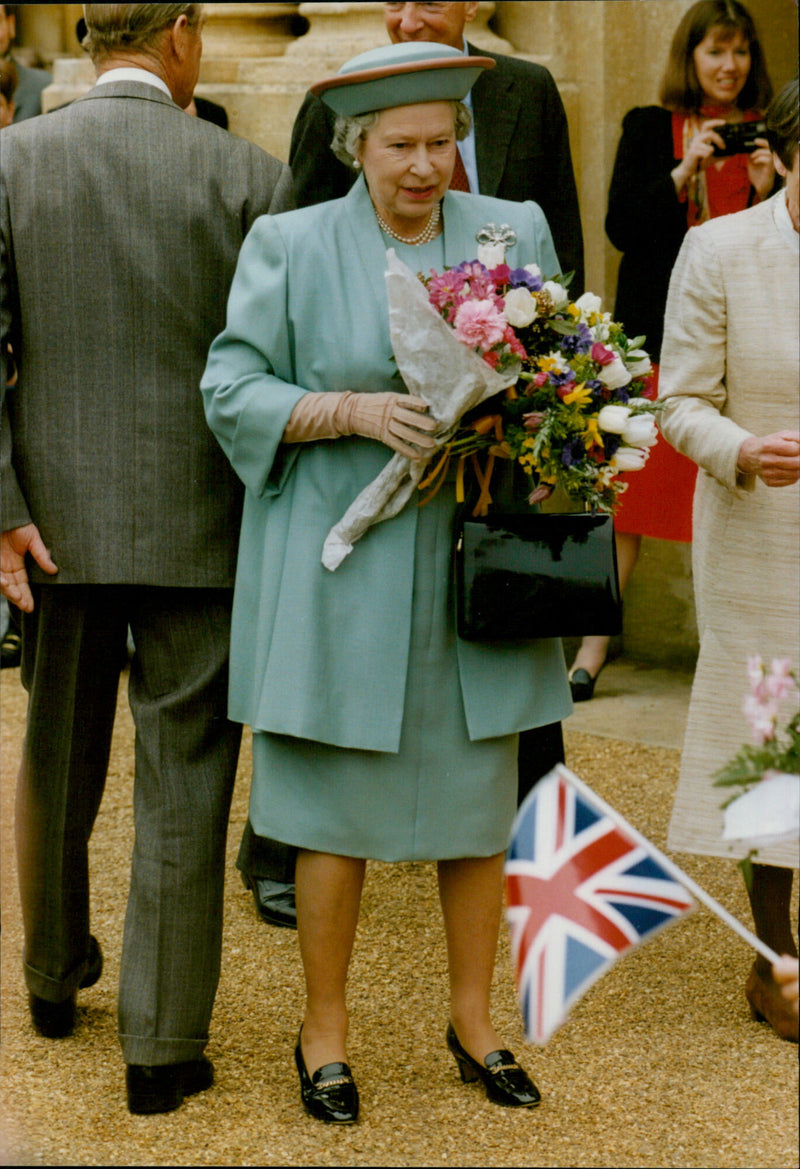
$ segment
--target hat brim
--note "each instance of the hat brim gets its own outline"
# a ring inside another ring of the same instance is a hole
[[[456,58],[440,58],[394,64],[335,76],[313,84],[309,90],[319,97],[339,115],[352,116],[398,106],[435,101],[463,99],[484,70],[494,68],[496,63],[492,58],[460,55]]]

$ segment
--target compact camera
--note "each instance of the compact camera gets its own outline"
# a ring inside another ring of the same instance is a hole
[[[730,124],[723,127],[718,127],[716,131],[726,144],[724,149],[715,148],[714,154],[718,157],[726,157],[741,153],[752,153],[756,148],[755,139],[766,137],[766,123],[762,121],[751,121]]]

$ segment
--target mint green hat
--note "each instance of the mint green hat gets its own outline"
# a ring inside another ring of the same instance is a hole
[[[463,99],[483,70],[495,67],[495,61],[490,57],[467,56],[450,46],[428,42],[409,42],[388,45],[359,54],[342,66],[337,75],[311,85],[311,90],[339,115],[352,116],[399,106],[434,101]]]

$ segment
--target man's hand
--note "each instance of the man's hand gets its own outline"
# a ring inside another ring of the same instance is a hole
[[[57,566],[53,563],[37,528],[32,522],[23,526],[0,533],[0,591],[13,604],[25,612],[32,612],[34,607],[33,597],[29,585],[24,556],[29,553],[43,571],[53,575],[58,571]]]
[[[740,447],[737,462],[737,469],[745,474],[755,474],[769,487],[780,487],[792,485],[797,482],[800,475],[800,432],[787,430],[761,437],[751,437],[745,440]]]

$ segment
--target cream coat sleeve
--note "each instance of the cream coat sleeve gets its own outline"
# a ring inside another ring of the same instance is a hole
[[[694,228],[687,234],[671,277],[666,313],[659,379],[659,398],[665,400],[666,406],[659,418],[659,426],[669,443],[695,462],[731,491],[752,490],[756,479],[737,472],[737,458],[742,443],[751,433],[727,416],[728,398],[726,383],[726,368],[730,359],[727,323],[727,290],[715,238],[701,228]]]

